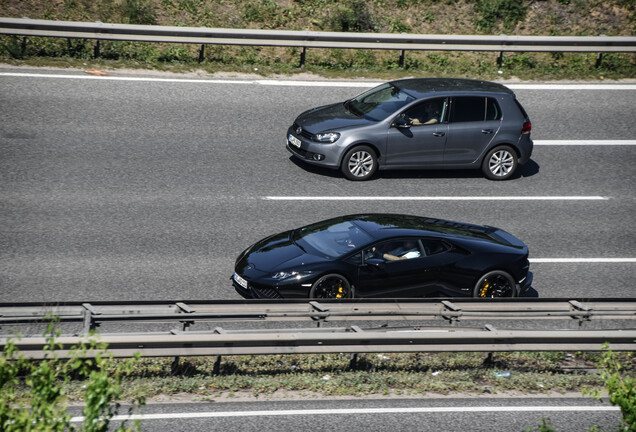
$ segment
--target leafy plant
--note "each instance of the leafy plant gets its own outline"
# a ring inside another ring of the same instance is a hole
[[[520,21],[524,19],[527,9],[520,0],[475,0],[475,11],[481,16],[476,19],[476,25],[478,29],[489,33],[498,21],[503,20],[504,28],[511,29]]]
[[[65,360],[59,359],[55,351],[62,347],[55,341],[60,332],[54,332],[51,324],[48,329],[47,344],[44,348],[44,359],[39,361],[29,361],[21,354],[13,341],[9,340],[5,343],[0,360],[0,429],[6,432],[34,430],[39,431],[73,431],[77,430],[71,423],[71,416],[67,413],[65,400],[67,386],[73,377],[87,380],[85,392],[84,422],[80,430],[88,432],[104,432],[108,430],[110,421],[118,412],[120,405],[116,402],[121,396],[120,388],[123,374],[140,357],[136,357],[130,362],[120,364],[113,370],[107,368],[113,357],[106,352],[106,345],[92,340],[87,345],[83,344],[71,348],[71,357]],[[140,423],[136,422],[134,429],[127,428],[125,421],[114,431],[118,432],[140,430]],[[18,398],[16,390],[23,386],[28,389],[26,400],[22,397]],[[129,412],[143,404],[144,400],[140,397],[135,401]],[[94,358],[86,358],[89,352],[96,352]]]
[[[609,394],[610,403],[615,406],[619,406],[623,417],[624,431],[636,431],[636,384],[631,376],[623,374],[623,367],[615,355],[609,348],[608,344],[604,344],[602,357],[598,363],[598,369],[601,377]],[[594,396],[601,400],[600,391],[589,391],[584,392]]]
[[[335,10],[331,18],[331,27],[333,31],[352,32],[372,32],[376,30],[376,22],[368,7],[367,3],[363,0],[352,0],[341,5]]]
[[[156,24],[156,13],[152,4],[147,0],[124,0],[121,4],[121,13],[123,18],[127,19],[128,23],[133,24]]]

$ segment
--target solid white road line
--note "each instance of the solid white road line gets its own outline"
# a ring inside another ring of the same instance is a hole
[[[262,200],[285,201],[584,201],[607,200],[608,198],[600,196],[264,196]]]
[[[343,81],[318,81],[296,80],[234,80],[207,78],[192,79],[149,77],[101,76],[74,74],[27,73],[11,72],[1,72],[0,76],[13,77],[23,77],[69,79],[111,80],[124,81],[136,81],[159,82],[218,84],[252,84],[272,86],[329,87],[348,87],[352,88],[363,87],[368,88],[380,85],[383,81],[362,82],[353,80]],[[504,82],[503,84],[511,89],[528,90],[636,90],[636,84],[563,84],[513,84]]]
[[[636,263],[636,258],[529,258],[530,263]]]
[[[620,140],[615,140],[533,140],[534,146],[631,146],[636,145],[636,140]]]
[[[256,411],[195,412],[121,415],[113,417],[113,421],[134,420],[185,419],[204,418],[237,417],[303,416],[318,415],[345,415],[368,414],[409,414],[465,412],[463,413],[514,412],[615,412],[620,411],[620,407],[608,406],[494,406],[490,407],[441,407],[399,408],[321,409],[278,410]],[[71,422],[83,422],[85,417],[80,416],[71,418]]]

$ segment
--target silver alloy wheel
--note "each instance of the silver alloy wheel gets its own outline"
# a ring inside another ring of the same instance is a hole
[[[507,150],[502,149],[493,153],[489,161],[489,170],[494,176],[501,177],[508,175],[514,169],[515,165],[514,156]]]
[[[361,150],[353,153],[350,158],[348,162],[348,169],[354,176],[359,177],[364,177],[369,175],[372,171],[374,167],[374,163],[373,156],[365,150]]]

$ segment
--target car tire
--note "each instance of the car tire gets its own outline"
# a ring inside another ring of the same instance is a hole
[[[341,166],[341,170],[346,178],[355,181],[362,181],[371,178],[378,168],[378,163],[376,154],[374,150],[368,146],[358,146],[349,150],[345,155]]]
[[[518,166],[518,158],[515,150],[508,146],[499,146],[490,150],[486,155],[482,163],[482,171],[486,177],[492,180],[507,180],[514,174]]]
[[[477,282],[474,287],[473,296],[479,298],[516,297],[516,285],[514,280],[511,275],[504,271],[496,270],[484,274]]]
[[[344,276],[337,274],[328,274],[319,278],[312,286],[309,293],[309,298],[316,299],[339,299],[352,297],[352,292],[351,285]]]

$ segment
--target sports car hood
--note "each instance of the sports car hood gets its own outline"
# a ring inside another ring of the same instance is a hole
[[[364,126],[374,124],[372,121],[355,115],[347,110],[343,102],[317,108],[304,112],[296,119],[295,123],[311,133],[317,133],[327,131],[333,131],[346,128],[358,126]]]
[[[284,233],[278,234],[264,239],[253,245],[241,259],[239,266],[248,265],[252,266],[254,269],[265,272],[274,272],[286,269],[299,269],[305,265],[323,261],[324,259],[306,252],[296,244],[290,240],[290,231]]]

